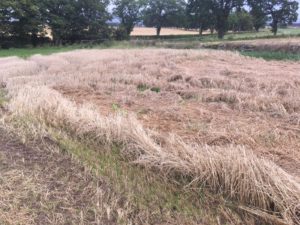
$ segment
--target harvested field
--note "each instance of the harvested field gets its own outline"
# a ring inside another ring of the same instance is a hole
[[[299,224],[300,172],[300,63],[267,61],[245,57],[236,53],[208,50],[195,51],[191,50],[164,50],[144,49],[140,50],[83,50],[46,56],[34,56],[26,60],[11,58],[0,59],[0,83],[4,83],[11,99],[7,107],[8,113],[7,117],[24,117],[32,116],[42,124],[66,131],[82,140],[96,144],[110,144],[117,143],[123,145],[122,156],[126,159],[164,176],[171,182],[177,182],[178,176],[187,179],[187,185],[194,189],[205,186],[214,193],[221,193],[227,198],[239,203],[241,208],[273,224]]]
[[[103,179],[95,179],[90,172],[85,170],[83,166],[73,162],[69,156],[45,149],[31,148],[25,146],[1,128],[0,133],[0,221],[1,224],[70,224],[95,224],[100,222],[104,224],[114,224],[119,218],[115,217],[113,218],[107,213],[106,206],[112,206],[111,201],[115,201],[115,208],[111,208],[111,212],[114,213],[124,206],[120,205],[119,196],[113,192]]]
[[[238,41],[221,43],[213,44],[208,44],[209,47],[214,48],[230,50],[249,51],[277,51],[289,53],[300,53],[300,39],[299,37],[295,37],[293,38],[269,39],[263,39],[244,41]]]
[[[189,35],[187,34],[196,35],[200,33],[197,31],[188,31],[183,29],[169,28],[162,28],[160,36],[161,35]],[[131,36],[155,36],[156,34],[156,30],[155,28],[143,27],[135,27],[132,33],[131,32]]]

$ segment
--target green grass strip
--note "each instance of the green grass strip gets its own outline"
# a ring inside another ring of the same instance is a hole
[[[300,54],[288,53],[283,52],[261,51],[252,51],[250,52],[240,52],[242,55],[247,56],[258,58],[261,58],[267,60],[271,60],[294,61],[299,61],[300,59]]]

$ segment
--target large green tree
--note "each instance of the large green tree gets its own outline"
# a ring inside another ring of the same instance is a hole
[[[3,39],[3,38],[8,36],[11,31],[10,21],[11,19],[11,13],[12,9],[10,6],[10,0],[1,0],[0,3],[0,38]]]
[[[244,4],[244,0],[210,0],[212,5],[212,8],[211,8],[213,12],[216,16],[216,27],[218,34],[218,38],[222,39],[227,31],[228,31],[228,19],[231,12],[234,8],[240,8]]]
[[[228,20],[228,26],[229,30],[231,30],[235,32],[244,31],[249,31],[253,30],[254,25],[253,24],[253,19],[249,12],[243,9],[231,13]]]
[[[20,0],[16,1],[6,0],[1,0],[0,7],[0,20],[1,24],[0,29],[0,33],[2,33],[2,36],[17,37],[18,40],[22,42],[31,41],[33,45],[36,45],[37,43],[38,36],[41,35],[44,29],[43,15],[41,14],[40,7],[40,1],[36,0]]]
[[[184,0],[146,0],[143,12],[144,21],[143,19],[145,25],[148,26],[155,27],[157,32],[157,36],[159,36],[161,31],[162,27],[171,26],[180,27],[178,26],[183,26],[185,18],[185,4],[186,4]]]
[[[215,25],[216,21],[216,17],[212,11],[212,2],[209,0],[188,0],[187,5],[187,13],[188,17],[189,25],[192,28],[198,28],[199,30],[199,34],[202,35],[203,30],[210,29],[210,30],[214,30]]]
[[[142,5],[140,0],[114,0],[113,2],[115,6],[114,9],[114,15],[116,15],[120,20],[122,31],[123,29],[128,37],[133,30],[133,29],[136,24],[141,18],[141,5]]]
[[[256,31],[258,32],[260,28],[266,27],[265,26],[266,24],[268,19],[267,15],[264,9],[264,1],[262,0],[248,0],[248,4],[250,8],[250,13],[252,17],[253,23],[253,25]]]
[[[278,25],[281,24],[290,24],[293,22],[297,21],[298,13],[297,15],[298,6],[298,2],[294,0],[262,0],[264,3],[263,7],[266,14],[270,16],[271,20],[272,31],[276,36],[278,29]]]
[[[77,40],[88,39],[99,39],[108,38],[108,28],[105,22],[109,19],[109,15],[106,9],[108,5],[108,0],[43,0],[43,13],[46,18],[47,24],[51,30],[54,42],[57,44],[61,43],[63,41],[69,41],[73,42]]]

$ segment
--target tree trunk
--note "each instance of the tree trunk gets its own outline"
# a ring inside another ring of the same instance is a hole
[[[54,45],[56,46],[60,46],[62,44],[62,40],[60,38],[56,38],[55,40],[54,38]]]
[[[130,37],[130,35],[134,28],[134,24],[130,24],[126,26],[126,28],[127,36]]]
[[[61,41],[62,43],[61,38],[59,34],[58,36],[56,32],[52,32],[53,41],[51,42],[55,45],[53,46],[57,46],[61,45]]]
[[[199,36],[202,36],[203,32],[203,26],[204,25],[200,24],[199,31]]]
[[[277,35],[278,27],[278,21],[277,20],[273,20],[272,25],[272,31],[275,37]]]
[[[218,28],[218,37],[219,39],[223,39],[225,35],[225,33],[224,29],[220,28],[219,30]]]
[[[31,42],[33,46],[33,47],[37,47],[38,42],[38,38],[36,33],[32,33],[31,38]]]
[[[227,25],[229,13],[228,15],[224,13],[224,14],[217,17],[217,21],[216,26],[218,34],[218,38],[221,39],[223,39],[225,34],[227,30]]]
[[[159,25],[156,29],[156,35],[159,36],[160,36],[161,28]]]

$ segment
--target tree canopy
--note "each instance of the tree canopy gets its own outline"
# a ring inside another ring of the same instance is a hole
[[[187,16],[189,23],[189,27],[194,28],[199,28],[199,34],[202,35],[203,30],[209,29],[212,31],[215,29],[216,17],[214,13],[212,11],[212,2],[209,0],[188,0],[187,7]]]
[[[64,40],[74,41],[82,39],[97,39],[106,38],[108,34],[105,32],[107,29],[106,21],[110,18],[108,13],[106,9],[108,5],[108,1],[104,0],[79,0],[75,1],[71,0],[43,0],[43,8],[44,14],[46,18],[46,23],[51,29],[54,41],[57,42]]]
[[[293,22],[297,21],[298,14],[297,13],[298,7],[298,3],[297,1],[285,0],[264,0],[263,8],[266,14],[270,16],[271,20],[272,31],[276,36],[278,28],[278,24],[290,24]]]
[[[126,32],[126,35],[129,36],[137,22],[141,20],[141,8],[142,4],[140,0],[114,0],[114,4],[115,6],[114,11],[114,15],[115,15],[120,19],[121,27],[122,27],[124,32]]]
[[[182,19],[184,14],[185,16],[185,4],[186,4],[184,0],[146,0],[143,12],[143,21],[146,26],[152,26],[156,28],[158,37],[160,34],[161,28],[167,26],[180,26],[181,21],[182,23],[181,17]]]
[[[15,1],[3,0],[0,4],[0,19],[1,23],[0,30],[3,36],[15,36],[21,41],[26,42],[27,39],[31,40],[32,44],[36,46],[36,40],[39,33],[41,34],[44,30],[43,16],[40,11],[40,4],[38,0],[23,0]]]
[[[283,25],[287,25],[297,20],[298,14],[297,15],[298,3],[296,0],[182,0],[0,0],[0,41],[9,40],[22,44],[30,43],[35,46],[44,38],[47,30],[51,31],[54,43],[59,44],[66,42],[71,43],[83,40],[100,40],[109,39],[113,37],[120,39],[128,38],[134,27],[139,22],[150,27],[155,27],[159,36],[163,27],[174,27],[198,29],[200,34],[205,30],[209,29],[213,32],[216,29],[219,38],[223,38],[227,30],[242,31],[255,29],[257,31],[268,23],[271,25],[273,34],[277,34],[278,26]],[[108,25],[108,21],[114,17],[119,18],[120,24],[118,28],[114,27]],[[110,4],[114,5],[112,13],[108,10]]]

